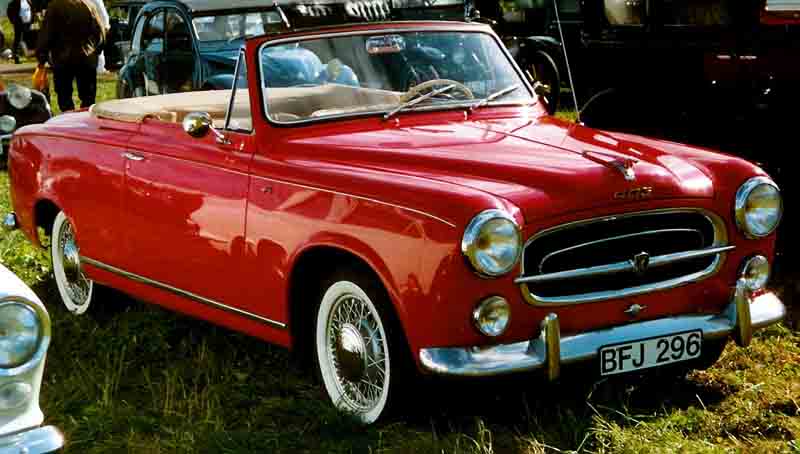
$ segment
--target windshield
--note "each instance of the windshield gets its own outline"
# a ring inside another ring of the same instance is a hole
[[[282,26],[280,15],[273,9],[263,11],[240,13],[230,13],[214,15],[194,17],[192,21],[194,25],[200,45],[206,49],[213,48],[226,47],[229,43],[236,42],[237,48],[242,44],[238,41],[246,36],[262,35],[277,26]]]
[[[476,104],[487,98],[493,103],[530,103],[534,99],[498,42],[489,34],[474,32],[399,32],[342,35],[263,47],[260,53],[264,98],[269,118],[277,122],[292,122],[336,116],[392,112],[396,110],[462,108]],[[516,84],[522,89],[508,89]]]

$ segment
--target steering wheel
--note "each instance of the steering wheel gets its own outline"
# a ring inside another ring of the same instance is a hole
[[[474,99],[475,97],[471,90],[468,87],[461,83],[453,80],[445,79],[433,79],[421,83],[412,87],[405,93],[401,97],[401,102],[406,102],[414,98],[423,92],[437,85],[454,85],[456,90],[457,89],[466,95],[467,99]]]

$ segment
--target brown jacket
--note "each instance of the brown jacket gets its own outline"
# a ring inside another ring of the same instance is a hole
[[[98,55],[105,39],[105,33],[95,7],[89,2],[82,0],[52,0],[48,5],[43,24],[39,34],[37,57],[41,64],[49,60],[54,67],[72,64],[86,64],[96,66]]]

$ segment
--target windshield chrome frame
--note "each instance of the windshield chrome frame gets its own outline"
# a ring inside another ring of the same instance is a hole
[[[282,38],[266,41],[258,47],[258,64],[256,70],[258,71],[259,91],[265,119],[271,125],[281,127],[293,127],[334,120],[360,118],[385,114],[388,110],[380,110],[339,114],[322,117],[309,118],[293,121],[280,122],[271,118],[269,112],[262,61],[264,48],[271,46],[310,40],[362,35],[421,32],[442,33],[450,32],[457,33],[479,33],[489,36],[499,47],[501,52],[505,57],[522,82],[522,86],[527,90],[533,101],[528,102],[511,102],[495,101],[487,105],[493,106],[500,105],[521,106],[538,104],[539,98],[531,84],[506,47],[494,32],[484,29],[473,29],[455,24],[451,27],[405,27],[378,29],[356,30],[337,32],[322,32],[288,38]],[[414,111],[428,112],[432,111],[461,109],[467,107],[483,98],[461,102],[438,103],[434,105],[415,108]]]

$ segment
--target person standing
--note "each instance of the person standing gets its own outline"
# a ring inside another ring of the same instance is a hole
[[[28,0],[11,0],[7,7],[6,14],[14,29],[14,37],[12,49],[14,62],[20,64],[19,54],[22,49],[21,45],[25,36],[28,34],[32,20],[32,9]]]
[[[78,95],[83,109],[95,103],[97,84],[97,69],[98,55],[105,41],[105,31],[98,13],[90,0],[53,0],[49,2],[40,32],[36,55],[41,67],[49,61],[52,68],[53,80],[59,107],[63,111],[73,110],[75,106],[72,99],[73,81],[77,84]]]

